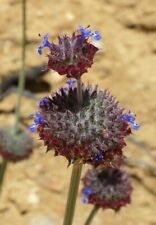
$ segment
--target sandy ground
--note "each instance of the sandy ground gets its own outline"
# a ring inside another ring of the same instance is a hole
[[[80,25],[86,26],[90,24],[93,30],[99,30],[104,38],[99,42],[100,51],[96,58],[93,66],[88,73],[83,76],[83,81],[95,84],[99,84],[100,88],[108,88],[117,98],[125,108],[132,110],[137,116],[137,120],[141,125],[141,129],[133,137],[137,141],[142,142],[148,146],[148,152],[156,157],[155,151],[156,147],[155,129],[156,125],[156,106],[155,102],[156,92],[156,9],[156,0],[96,0],[69,0],[59,1],[49,0],[41,1],[33,0],[27,2],[27,37],[28,41],[27,50],[27,68],[46,62],[46,58],[37,55],[36,50],[40,40],[38,33],[44,34],[48,32],[50,34],[50,38],[55,40],[58,34],[71,33]],[[34,133],[33,138],[40,146],[34,149],[34,153],[29,160],[14,164],[9,165],[0,202],[0,225],[53,225],[62,223],[71,168],[67,168],[67,163],[64,158],[60,157],[54,158],[51,153],[45,154],[45,149]],[[115,214],[112,210],[100,211],[92,224],[103,225],[156,225],[156,220],[155,216],[156,208],[156,196],[150,192],[149,188],[155,191],[156,183],[155,179],[142,169],[131,169],[127,168],[130,174],[137,176],[145,183],[147,188],[135,179],[132,179],[134,187],[132,199],[132,204]],[[21,1],[17,0],[0,0],[0,48],[1,52],[0,57],[0,77],[2,82],[9,73],[20,68],[21,39]],[[3,99],[0,103],[0,124],[13,124],[16,99],[16,94],[12,93]],[[128,157],[144,160],[150,163],[155,163],[154,157],[150,157],[142,148],[128,141],[125,153]],[[23,97],[22,110],[22,118],[28,126],[31,122],[29,115],[36,111],[38,103],[33,98]],[[77,202],[77,208],[75,216],[74,225],[78,225],[83,224],[88,214],[92,207],[81,203],[81,194],[79,194],[79,198]],[[52,91],[63,85],[64,79],[53,72],[49,72],[43,79],[48,82],[51,86]],[[38,98],[47,94],[47,92],[35,94]],[[87,169],[86,165],[83,172]]]

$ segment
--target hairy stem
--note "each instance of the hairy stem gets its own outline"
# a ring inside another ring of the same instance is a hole
[[[75,162],[73,166],[69,189],[67,202],[66,205],[66,209],[65,214],[64,221],[63,225],[72,225],[74,214],[75,209],[76,201],[78,190],[80,179],[82,167],[82,162],[81,164],[78,160],[77,162]]]
[[[93,219],[99,208],[97,205],[95,205],[92,210],[87,219],[84,225],[90,225]]]
[[[18,89],[17,102],[16,108],[15,121],[15,131],[18,131],[19,122],[20,118],[21,108],[21,102],[24,89],[25,81],[25,66],[26,50],[26,0],[22,0],[22,44],[21,61],[21,67],[19,77]]]

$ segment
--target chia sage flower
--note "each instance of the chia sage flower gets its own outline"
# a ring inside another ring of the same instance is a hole
[[[131,199],[132,187],[130,179],[127,173],[124,171],[120,169],[109,168],[107,169],[101,168],[99,169],[94,169],[88,170],[83,179],[83,182],[84,186],[82,190],[83,196],[82,200],[85,204],[89,203],[101,208],[106,209],[110,208],[116,210],[116,211],[120,209],[122,207],[130,203]]]
[[[89,163],[95,166],[102,164],[108,167],[117,167],[121,165],[123,158],[122,148],[126,145],[125,137],[131,133],[131,129],[128,123],[124,118],[124,110],[116,99],[106,90],[100,90],[96,87],[82,85],[82,96],[83,102],[81,108],[79,105],[77,99],[77,87],[73,87],[72,82],[68,82],[70,87],[66,89],[62,88],[57,92],[42,99],[39,104],[39,112],[36,112],[35,122],[31,127],[33,131],[37,130],[41,139],[44,141],[44,145],[46,145],[48,151],[51,150],[55,152],[55,155],[62,155],[66,157],[70,163],[74,162],[75,160],[80,159],[85,163]]]
[[[41,56],[43,48],[47,47],[51,51],[47,54],[48,58],[48,69],[51,69],[57,72],[61,75],[65,75],[70,78],[75,78],[77,79],[81,77],[81,75],[87,72],[88,68],[92,66],[95,53],[99,50],[96,46],[89,42],[89,38],[92,37],[97,41],[101,39],[101,36],[99,32],[93,32],[89,29],[81,26],[80,27],[77,31],[73,33],[71,37],[64,35],[63,37],[59,36],[58,37],[58,44],[50,43],[48,39],[49,39],[49,35],[47,34],[45,35],[41,44],[38,48],[38,52]]]

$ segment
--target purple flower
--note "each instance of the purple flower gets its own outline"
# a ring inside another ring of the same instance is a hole
[[[102,38],[100,33],[97,31],[93,33],[93,35],[94,39],[98,41],[99,40]]]
[[[48,102],[48,100],[49,102],[48,97],[44,97],[44,98],[40,100],[39,104],[40,108],[44,107]]]
[[[85,28],[81,26],[79,27],[79,31],[80,31],[83,38],[88,38],[92,36],[93,34],[91,30],[87,28]]]
[[[92,192],[92,191],[90,187],[85,187],[83,190],[84,195],[88,196],[93,193]]]
[[[41,124],[45,124],[46,122],[46,121],[43,117],[40,112],[35,112],[35,117],[34,122],[31,126],[30,124],[29,130],[32,132],[35,132],[37,130],[37,126]]]
[[[66,90],[62,88],[51,96],[49,96],[41,111],[42,116],[37,114],[37,117],[35,123],[39,124],[37,128],[40,137],[44,142],[48,150],[55,151],[55,155],[64,155],[70,163],[76,159],[81,159],[85,163],[89,163],[95,166],[102,164],[111,167],[117,167],[122,164],[123,156],[122,149],[126,144],[124,138],[131,133],[131,130],[127,123],[123,123],[123,109],[111,94],[106,90],[99,90],[95,87],[90,86],[86,87],[82,83],[82,93],[83,103],[81,107],[79,105],[77,99],[77,87],[70,87]],[[71,85],[72,81],[67,82]],[[35,129],[33,125],[32,130]]]
[[[95,160],[98,162],[102,161],[103,157],[102,155],[96,155]]]
[[[88,203],[88,197],[85,195],[83,195],[82,200],[83,203],[86,204]]]
[[[80,26],[79,31],[80,31],[83,38],[95,37],[93,38],[97,41],[101,39],[101,36],[99,32],[98,31],[94,32],[93,33],[90,29],[82,27],[83,26]]]
[[[124,171],[120,169],[108,168],[101,168],[103,167],[94,169],[88,170],[83,179],[84,186],[82,190],[83,197],[82,199],[83,203],[90,203],[98,206],[103,208],[104,209],[110,208],[116,210],[116,211],[127,204],[131,202],[131,197],[132,187],[130,179],[127,173]]]
[[[69,78],[73,78],[77,79],[81,77],[82,74],[86,73],[88,69],[92,66],[95,54],[99,49],[91,43],[89,43],[88,37],[92,37],[96,40],[100,40],[100,34],[97,32],[93,32],[89,29],[81,27],[79,27],[81,28],[72,34],[74,35],[70,36],[64,35],[63,37],[59,36],[58,37],[58,44],[52,43],[51,44],[48,40],[48,34],[45,35],[43,41],[39,47],[38,48],[38,52],[41,56],[43,48],[46,47],[50,48],[50,52],[48,55],[48,69],[51,69],[57,72],[61,75],[65,75]]]
[[[37,130],[36,125],[37,124],[32,124],[32,126],[31,124],[29,128],[30,132],[34,133],[32,132],[35,132]]]
[[[75,78],[74,80],[70,79],[71,80],[67,80],[66,83],[67,85],[68,83],[69,88],[75,87],[74,86],[74,85],[76,82]]]
[[[134,130],[139,130],[140,126],[139,124],[135,123],[133,123],[132,126]]]
[[[49,37],[48,32],[44,37],[42,42],[40,46],[38,48],[38,52],[41,56],[42,52],[42,49],[45,47],[47,47],[51,49],[52,48],[52,44],[50,43],[48,39]]]
[[[129,112],[123,116],[123,121],[128,122],[130,122],[132,126],[133,129],[135,130],[139,130],[140,126],[140,125],[136,123],[135,119],[135,115],[134,117],[133,114],[130,112]]]

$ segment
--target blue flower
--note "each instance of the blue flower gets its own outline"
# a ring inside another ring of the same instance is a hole
[[[39,105],[40,108],[42,108],[46,106],[49,100],[48,97],[44,97],[44,98],[40,100]]]
[[[100,33],[97,31],[93,33],[93,35],[94,39],[98,41],[99,40],[102,38]]]
[[[95,161],[96,159],[96,161],[100,161],[104,158],[103,157],[102,155],[96,155]]]
[[[79,28],[79,32],[80,31],[83,38],[88,38],[93,36],[96,41],[97,39],[97,41],[101,39],[101,36],[99,32],[98,31],[94,32],[93,33],[90,29],[82,27],[81,25]]]
[[[46,121],[40,113],[41,112],[35,112],[35,117],[34,122],[31,126],[30,124],[29,130],[32,132],[35,132],[37,128],[37,125],[41,124],[45,124],[46,122]]]
[[[52,44],[50,43],[48,39],[49,37],[48,32],[44,37],[42,43],[41,44],[38,48],[38,52],[41,56],[42,52],[42,49],[45,47],[52,48]]]
[[[88,196],[92,194],[92,191],[90,187],[85,187],[83,190],[84,195]]]
[[[32,133],[36,131],[37,127],[36,129],[36,124],[31,124],[33,125],[30,125],[29,129],[31,133],[32,131]]]
[[[139,124],[135,123],[133,123],[132,126],[134,130],[139,130],[140,126]]]
[[[75,80],[69,79],[71,80],[67,80],[66,83],[67,85],[68,83],[69,88],[72,88],[76,82],[76,80]]]
[[[135,119],[135,115],[134,117],[133,114],[130,112],[129,112],[123,116],[123,121],[128,122],[130,122],[132,126],[133,129],[135,130],[139,130],[140,126],[140,125],[136,123]]]
[[[82,198],[82,202],[85,204],[89,203],[88,202],[88,200],[87,196],[84,195]]]
[[[92,35],[92,31],[89,29],[85,28],[81,26],[80,25],[79,30],[81,33],[82,37],[87,38],[91,37]]]

